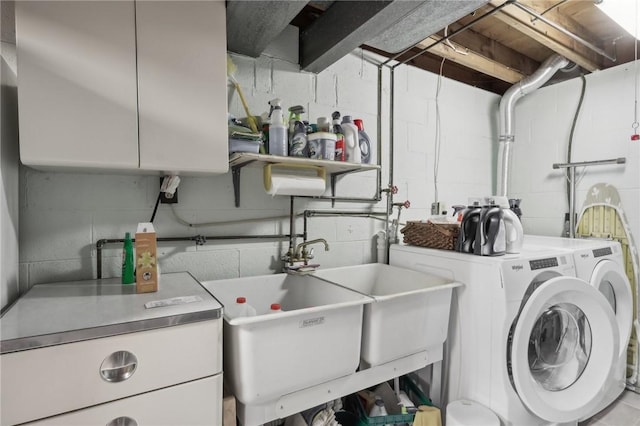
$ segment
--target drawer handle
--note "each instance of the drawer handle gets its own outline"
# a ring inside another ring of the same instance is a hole
[[[128,379],[133,375],[137,367],[138,361],[136,357],[133,353],[126,351],[118,351],[113,353],[104,359],[101,365],[100,372],[102,379],[108,382],[120,382]],[[123,424],[129,426],[128,422]],[[135,425],[135,422],[130,425]]]
[[[131,418],[126,416],[122,416],[114,419],[105,425],[108,426],[138,426],[138,424],[135,420]]]

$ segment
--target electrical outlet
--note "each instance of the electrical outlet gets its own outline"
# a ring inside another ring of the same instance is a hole
[[[438,202],[433,202],[431,205],[431,215],[434,216],[439,215],[440,213],[440,203]]]
[[[175,192],[172,197],[167,197],[167,193],[163,192],[160,193],[160,200],[161,204],[173,204],[178,203],[178,192],[177,188]],[[160,186],[162,186],[162,183],[163,179],[161,176],[160,181]]]

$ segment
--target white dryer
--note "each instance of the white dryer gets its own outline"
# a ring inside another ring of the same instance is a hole
[[[455,279],[465,285],[456,289],[450,324],[444,403],[460,399],[473,400],[493,410],[505,425],[524,426],[558,424],[575,424],[603,400],[602,389],[611,374],[618,356],[619,334],[615,316],[604,296],[584,280],[577,278],[572,257],[567,251],[526,249],[519,254],[489,257],[400,245],[391,245],[390,264]]]
[[[607,395],[600,406],[595,406],[589,416],[601,411],[617,399],[624,390],[626,383],[627,357],[627,346],[631,334],[633,319],[633,297],[631,287],[625,269],[621,246],[618,242],[609,240],[595,239],[575,239],[529,235],[525,235],[525,247],[538,248],[546,247],[566,250],[572,254],[576,268],[576,276],[588,282],[602,293],[608,301],[615,314],[619,330],[620,338],[618,361],[602,392]]]

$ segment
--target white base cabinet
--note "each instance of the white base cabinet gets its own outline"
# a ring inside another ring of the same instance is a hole
[[[18,58],[20,153],[23,164],[44,169],[98,170],[192,174],[226,173],[228,169],[226,82],[226,36],[225,1],[38,1],[16,2],[16,25]]]
[[[105,425],[114,426],[205,425],[220,426],[222,421],[222,306],[189,273],[165,273],[158,292],[137,294],[134,286],[120,285],[120,278],[35,285],[4,313],[0,321],[0,425],[7,426],[30,423],[41,425]]]

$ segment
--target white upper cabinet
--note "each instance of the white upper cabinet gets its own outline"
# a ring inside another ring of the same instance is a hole
[[[16,3],[16,21],[18,60],[18,86],[21,160],[24,164],[39,168],[68,168],[90,170],[112,170],[185,173],[225,173],[228,169],[226,86],[226,35],[225,6],[223,1],[112,1],[70,2],[29,1]]]

